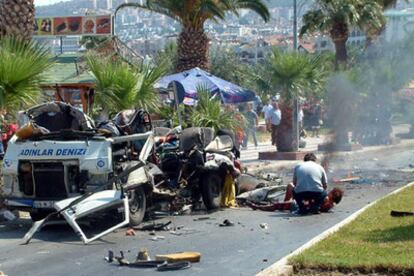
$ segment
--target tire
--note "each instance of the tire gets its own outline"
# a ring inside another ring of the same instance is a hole
[[[33,222],[38,221],[44,219],[47,215],[51,213],[51,212],[42,211],[39,211],[35,212],[30,212],[30,216]]]
[[[145,215],[146,209],[146,198],[145,191],[142,186],[128,192],[129,200],[129,206],[130,226],[138,226],[143,220]]]
[[[205,206],[208,210],[212,210],[217,209],[220,207],[220,203],[223,185],[223,180],[219,173],[217,172],[209,172],[204,175],[202,182],[201,192],[203,201]]]

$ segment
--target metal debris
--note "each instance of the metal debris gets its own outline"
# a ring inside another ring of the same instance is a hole
[[[108,263],[112,263],[114,259],[114,255],[113,251],[109,250],[108,252],[108,256],[107,256],[104,258],[106,262],[107,261]]]
[[[155,236],[153,237],[149,240],[154,241],[165,240],[165,237],[163,236]]]
[[[269,227],[268,223],[262,223],[261,222],[260,227],[265,230],[269,229]]]
[[[224,223],[219,224],[219,226],[224,227],[234,226],[234,223],[231,221],[227,219],[226,219],[222,222]]]

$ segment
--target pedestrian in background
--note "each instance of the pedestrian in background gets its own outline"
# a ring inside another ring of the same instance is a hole
[[[247,106],[247,110],[244,114],[246,121],[245,135],[244,136],[242,148],[245,149],[247,148],[249,138],[250,134],[252,134],[254,143],[256,148],[258,145],[256,132],[256,128],[258,124],[258,117],[257,113],[253,110],[253,105],[249,103]]]
[[[319,103],[315,105],[313,109],[311,123],[312,136],[315,137],[313,136],[319,137],[319,133],[320,129],[323,124],[322,115],[322,111],[321,106]]]
[[[271,139],[272,145],[276,145],[277,137],[277,133],[278,127],[281,121],[282,116],[281,111],[279,108],[278,102],[274,99],[272,102],[272,108],[267,112],[266,119],[267,130],[271,132]]]
[[[262,110],[263,115],[265,119],[266,122],[267,119],[267,115],[270,110],[271,108],[272,110],[272,101],[270,98],[268,101],[268,104],[263,107]]]

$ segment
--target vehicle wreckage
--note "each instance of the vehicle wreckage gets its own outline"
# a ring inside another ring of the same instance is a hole
[[[128,224],[135,226],[143,221],[146,211],[161,206],[166,206],[170,210],[177,210],[186,204],[198,202],[201,196],[206,209],[218,209],[226,173],[238,173],[240,167],[236,160],[237,151],[234,146],[232,134],[227,131],[220,132],[216,135],[212,129],[206,128],[173,129],[163,128],[153,128],[149,114],[142,109],[121,111],[111,120],[96,126],[93,120],[76,108],[61,102],[50,102],[33,107],[25,112],[30,121],[26,126],[22,127],[10,141],[3,163],[3,172],[5,203],[8,209],[25,211],[29,212],[34,224],[24,239],[27,244],[33,235],[50,217],[62,216],[86,244]],[[122,216],[121,222],[89,238],[77,223],[79,219],[115,207]]]

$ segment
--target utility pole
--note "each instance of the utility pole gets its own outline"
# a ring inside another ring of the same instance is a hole
[[[299,50],[298,49],[298,34],[297,17],[297,0],[293,0],[293,46],[295,51]]]
[[[292,123],[293,131],[293,137],[292,137],[296,143],[296,146],[295,151],[299,150],[300,135],[299,134],[299,124],[298,120],[299,116],[299,102],[298,97],[297,95],[294,99],[293,110],[294,114],[293,115],[293,125]],[[295,52],[298,51],[298,34],[297,13],[297,0],[293,0],[293,47]]]

